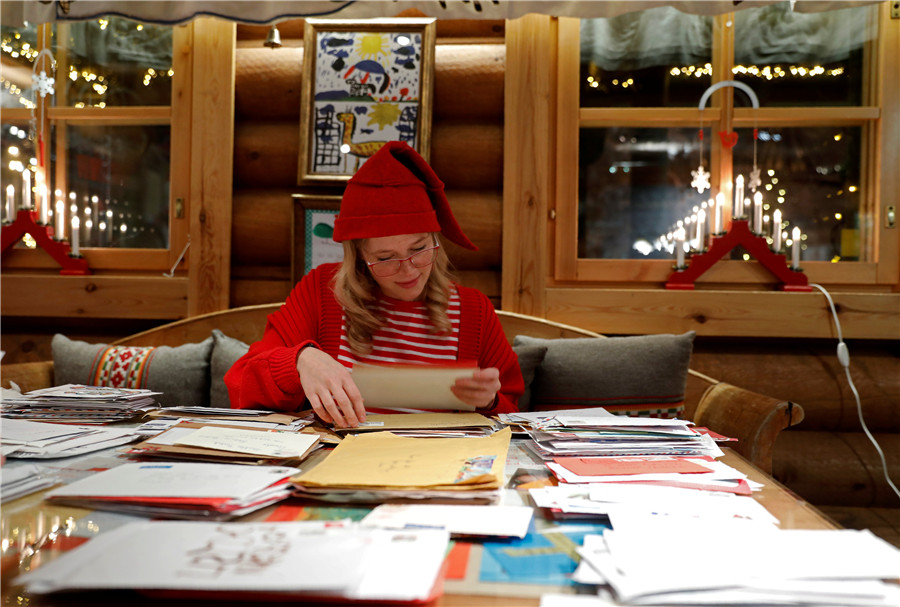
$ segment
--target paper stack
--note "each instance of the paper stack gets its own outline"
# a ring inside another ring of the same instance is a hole
[[[2,405],[2,417],[20,418],[61,423],[80,423],[103,424],[132,419],[158,406],[153,396],[161,393],[142,389],[111,388],[76,384],[68,384],[34,391],[17,396],[10,396],[8,390],[4,394]]]
[[[20,466],[7,466],[2,469],[2,488],[0,488],[0,495],[3,502],[10,501],[50,487],[60,482],[50,474],[45,473],[41,467],[31,464]]]
[[[692,422],[674,419],[616,416],[599,408],[552,411],[527,414],[509,414],[506,418],[522,424],[533,441],[526,444],[545,460],[561,456],[639,456],[658,455],[719,457],[724,455],[711,437],[692,428]]]
[[[365,422],[356,428],[335,428],[338,432],[346,434],[379,431],[387,431],[399,436],[420,437],[469,437],[488,436],[501,429],[502,425],[478,413],[470,412],[425,412],[419,413],[368,414]]]
[[[83,545],[14,580],[15,584],[25,584],[28,593],[42,594],[76,590],[136,590],[165,598],[308,602],[313,601],[377,601],[381,603],[421,603],[435,599],[441,592],[441,572],[450,534],[440,529],[403,530],[363,529],[354,524],[329,521],[227,524],[161,521],[132,523],[102,534]]]
[[[498,501],[504,477],[503,473],[511,435],[508,428],[483,438],[416,438],[396,436],[388,431],[348,436],[320,463],[312,469],[291,479],[299,496],[335,501],[379,502],[402,499],[424,499],[467,500],[491,503]]]
[[[602,535],[586,536],[579,552],[583,559],[574,577],[582,582],[608,585],[619,603],[631,605],[772,605],[895,606],[900,604],[900,586],[881,580],[896,580],[900,571],[900,550],[865,530],[785,530],[738,521],[698,522],[691,527],[664,522],[605,531]],[[723,557],[720,546],[734,547]]]
[[[74,456],[128,443],[140,438],[132,428],[107,428],[66,424],[46,423],[17,419],[5,419],[0,426],[0,436],[4,449],[4,455],[11,458],[56,458]]]
[[[45,498],[48,502],[100,510],[109,510],[147,516],[184,519],[224,520],[244,515],[289,497],[291,489],[288,479],[299,471],[295,468],[275,466],[246,466],[242,465],[181,462],[177,463],[128,463],[106,470],[51,491]]]
[[[122,451],[133,457],[263,465],[295,466],[321,445],[318,435],[289,431],[269,430],[264,428],[227,426],[182,421],[168,429]]]

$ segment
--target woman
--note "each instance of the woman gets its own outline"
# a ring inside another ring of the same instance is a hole
[[[224,376],[233,407],[294,411],[308,402],[321,420],[343,427],[354,427],[366,420],[365,404],[352,378],[353,365],[396,363],[439,364],[473,360],[477,366],[470,377],[458,379],[451,389],[459,399],[485,413],[513,412],[524,389],[519,363],[507,340],[489,299],[479,291],[452,283],[448,268],[449,261],[440,242],[441,236],[465,248],[476,250],[454,219],[440,180],[422,157],[404,142],[389,142],[367,161],[348,182],[335,223],[334,240],[343,243],[344,258],[341,264],[324,264],[311,271],[294,288],[283,306],[269,317],[264,335]]]

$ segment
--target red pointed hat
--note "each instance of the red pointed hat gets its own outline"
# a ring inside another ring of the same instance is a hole
[[[451,241],[469,250],[478,250],[461,229],[454,217],[444,191],[444,185],[424,159],[405,142],[391,141],[384,145],[366,161],[348,182],[335,223],[333,239],[339,241],[429,232],[440,232]]]

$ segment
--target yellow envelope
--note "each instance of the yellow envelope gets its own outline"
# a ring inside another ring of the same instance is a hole
[[[511,433],[507,427],[488,437],[464,438],[414,438],[397,436],[389,432],[380,432],[347,437],[321,462],[309,471],[291,478],[291,482],[303,486],[326,487],[357,487],[448,488],[460,490],[501,484]]]

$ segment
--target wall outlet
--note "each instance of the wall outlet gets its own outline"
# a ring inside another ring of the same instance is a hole
[[[900,19],[900,1],[894,0],[891,3],[891,19]]]

